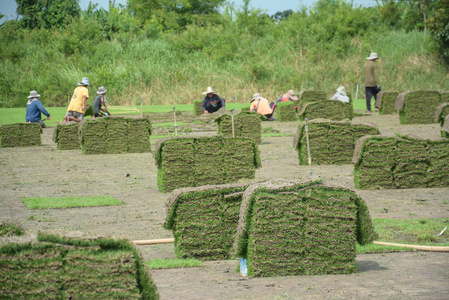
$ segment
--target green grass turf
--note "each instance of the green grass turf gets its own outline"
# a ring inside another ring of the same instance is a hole
[[[26,107],[21,108],[0,108],[0,124],[25,123]],[[184,104],[180,105],[145,105],[141,108],[143,113],[162,113],[173,112],[173,106],[178,111],[193,111],[193,104]],[[55,126],[55,123],[61,123],[66,113],[68,107],[46,107],[47,111],[51,114],[51,120],[44,121],[48,127]],[[115,107],[111,104],[110,109],[112,115],[120,115],[139,114],[141,109],[140,105],[132,106],[119,106]],[[250,103],[226,103],[226,108],[228,111],[232,109],[239,110],[249,107]],[[355,99],[353,103],[354,110],[366,110],[365,105],[365,99]],[[374,111],[374,98],[372,101],[372,111]]]
[[[122,203],[114,198],[110,196],[89,196],[85,197],[74,197],[52,198],[24,198],[23,201],[29,209],[35,209],[58,208],[66,208],[81,207],[98,206],[102,206],[121,205]]]
[[[153,260],[146,261],[147,267],[150,269],[162,269],[181,268],[196,267],[200,267],[204,264],[202,262],[196,259],[151,259]]]

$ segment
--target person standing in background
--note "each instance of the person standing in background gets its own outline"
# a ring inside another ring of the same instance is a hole
[[[378,58],[377,53],[372,52],[369,57],[365,58],[369,60],[364,67],[364,77],[365,75],[364,82],[365,87],[366,103],[367,111],[371,113],[371,99],[373,96],[376,101],[377,99],[377,95],[380,91],[380,87],[379,85],[377,67],[375,62]]]

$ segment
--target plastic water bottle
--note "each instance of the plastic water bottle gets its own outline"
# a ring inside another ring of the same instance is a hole
[[[247,259],[243,258],[241,258],[240,261],[240,274],[243,276],[247,276]]]

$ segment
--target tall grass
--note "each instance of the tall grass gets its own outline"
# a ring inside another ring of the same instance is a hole
[[[270,100],[275,100],[287,90],[315,89],[324,90],[330,94],[341,84],[355,96],[357,84],[363,90],[363,66],[370,52],[377,52],[381,58],[378,62],[380,82],[384,90],[407,91],[421,89],[448,90],[449,86],[446,71],[438,62],[429,37],[425,38],[422,32],[414,31],[409,32],[389,30],[367,15],[375,12],[349,6],[343,2],[336,10],[322,6],[320,12],[298,12],[288,19],[277,23],[252,15],[243,21],[224,19],[220,22],[203,26],[190,25],[181,33],[163,33],[160,38],[148,38],[138,33],[118,33],[107,38],[102,36],[101,26],[90,20],[76,20],[64,30],[26,30],[15,27],[13,23],[0,27],[0,79],[0,107],[24,107],[30,90],[38,90],[45,106],[67,106],[67,101],[82,77],[89,77],[92,84],[89,88],[92,101],[98,86],[105,86],[108,91],[107,97],[112,105],[139,105],[141,98],[145,105],[166,105],[189,104],[202,98],[207,86],[212,86],[224,99],[243,103],[248,102],[256,91]]]

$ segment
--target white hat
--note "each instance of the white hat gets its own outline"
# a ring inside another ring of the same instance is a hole
[[[212,88],[213,87],[207,87],[207,88],[206,92],[203,92],[203,95],[206,95],[210,93],[215,93]]]
[[[85,77],[83,77],[81,82],[76,83],[79,85],[90,85],[89,80],[89,78]]]
[[[260,93],[255,93],[253,96],[251,101],[262,99],[262,97]]]
[[[378,59],[377,53],[373,52],[370,54],[370,57],[365,58],[369,60]]]
[[[100,94],[98,95],[103,94],[104,94],[108,91],[102,86],[100,87],[99,88],[97,92],[97,94]]]
[[[38,91],[33,90],[30,92],[30,96],[28,96],[28,99],[33,98],[37,98],[41,96],[36,92]]]

